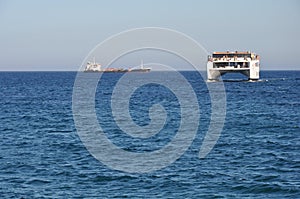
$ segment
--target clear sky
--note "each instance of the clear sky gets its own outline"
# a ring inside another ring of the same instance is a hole
[[[46,1],[32,0],[0,0],[0,70],[77,70],[85,57],[97,44],[112,35],[128,29],[151,26],[169,28],[185,33],[201,44],[209,52],[225,50],[250,50],[260,54],[262,70],[279,69],[300,70],[300,0],[250,0],[246,1],[236,0],[209,0],[205,1],[197,0],[112,0],[101,1],[51,0]]]

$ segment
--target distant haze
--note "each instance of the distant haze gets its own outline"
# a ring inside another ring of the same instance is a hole
[[[262,70],[300,70],[299,60],[300,56],[300,1],[294,0],[256,0],[246,1],[230,0],[224,1],[218,0],[206,1],[192,0],[186,1],[172,0],[158,1],[160,0],[146,1],[133,0],[125,1],[112,0],[106,1],[38,1],[28,0],[24,1],[12,0],[0,0],[0,71],[8,71],[39,70],[44,71],[67,70],[77,70],[88,53],[99,43],[107,38],[124,30],[141,27],[159,27],[173,29],[186,34],[201,44],[208,52],[219,51],[252,50],[261,56],[261,64]],[[123,65],[137,65],[141,60],[124,59]]]

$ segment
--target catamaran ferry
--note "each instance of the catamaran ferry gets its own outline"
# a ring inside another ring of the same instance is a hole
[[[215,81],[219,80],[219,77],[227,73],[241,73],[248,77],[249,80],[254,80],[254,81],[259,79],[259,69],[260,65],[259,63],[260,59],[259,55],[249,51],[245,52],[237,52],[239,51],[232,52],[226,51],[228,52],[214,52],[213,54],[208,56],[207,69],[207,77],[209,81]]]

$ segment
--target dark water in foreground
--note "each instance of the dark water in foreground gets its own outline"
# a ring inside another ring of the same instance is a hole
[[[77,135],[72,114],[72,91],[76,73],[72,72],[0,72],[0,194],[1,198],[126,198],[300,198],[300,71],[261,71],[261,82],[225,82],[227,105],[226,121],[221,136],[213,149],[205,159],[198,159],[199,149],[208,126],[210,117],[210,102],[205,84],[197,74],[189,72],[183,73],[193,87],[198,98],[201,115],[199,128],[197,135],[189,149],[176,161],[164,169],[144,174],[133,174],[112,170],[91,156]],[[141,126],[149,124],[148,108],[155,103],[161,103],[168,112],[165,129],[160,135],[146,141],[135,139],[130,143],[130,137],[122,134],[111,117],[109,101],[113,86],[121,75],[117,74],[108,74],[103,77],[104,86],[98,89],[96,96],[96,107],[98,119],[112,142],[128,151],[143,152],[156,150],[168,143],[176,133],[180,120],[179,105],[174,95],[164,87],[155,84],[142,87],[132,95],[130,113],[134,121]]]

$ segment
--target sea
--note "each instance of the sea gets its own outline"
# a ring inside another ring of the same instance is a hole
[[[168,84],[178,89],[175,94],[170,87],[156,82],[141,85],[128,96],[116,93],[113,101],[114,89],[125,74],[119,73],[103,73],[94,90],[94,109],[97,120],[103,134],[112,145],[121,149],[124,153],[137,154],[143,157],[162,149],[176,138],[178,131],[185,133],[196,132],[188,144],[182,143],[185,148],[170,163],[152,169],[153,161],[162,162],[169,158],[167,153],[163,155],[157,153],[159,159],[151,159],[143,165],[150,170],[142,170],[141,164],[126,171],[126,162],[116,162],[112,165],[93,154],[82,140],[74,115],[74,85],[78,76],[77,72],[0,72],[0,198],[279,198],[300,198],[300,71],[261,71],[259,82],[250,82],[239,76],[224,76],[224,82],[207,82],[198,72],[184,71],[180,72],[185,82],[172,77],[171,73],[155,72],[148,73],[160,79],[168,80]],[[215,144],[204,158],[199,158],[199,152],[212,120],[216,115],[212,114],[213,107],[209,87],[223,84],[225,97],[225,119]],[[121,116],[117,119],[118,109],[113,110],[114,102],[123,100],[125,113],[130,115],[130,122],[124,115],[123,124],[136,124],[135,128],[127,125],[125,130],[119,127]],[[135,130],[136,126],[147,129],[156,116],[163,120],[162,126],[150,126],[155,133],[141,138]],[[184,107],[188,114],[182,115],[180,98],[188,95],[190,90],[194,94],[188,99],[196,99],[196,104],[191,100],[191,104]],[[100,74],[86,74],[86,81],[97,80]],[[104,158],[110,158],[110,149],[99,145],[98,149],[107,153]],[[154,106],[164,115],[151,115]],[[136,79],[144,78],[146,74],[134,73]],[[199,115],[199,118],[189,118],[189,113]],[[119,90],[125,91],[130,88],[131,83]],[[136,161],[129,158],[128,163]],[[183,125],[188,121],[192,125]],[[111,151],[112,156],[116,151]]]

